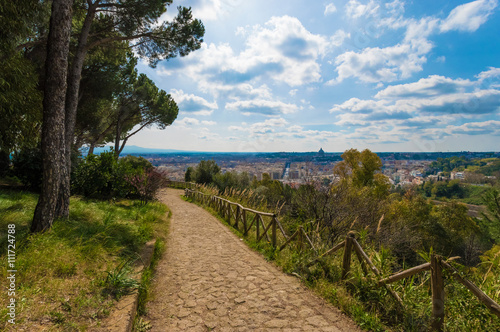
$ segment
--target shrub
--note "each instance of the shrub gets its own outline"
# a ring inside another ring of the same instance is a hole
[[[72,186],[74,193],[89,197],[97,198],[130,197],[138,194],[134,185],[126,179],[137,177],[141,178],[154,168],[145,158],[128,156],[117,160],[113,151],[108,152],[104,152],[99,155],[88,155],[76,168],[73,175],[73,181]]]
[[[153,200],[155,196],[157,191],[166,184],[166,178],[163,173],[158,171],[154,169],[150,169],[142,173],[131,176],[126,176],[126,181],[135,189],[135,193],[143,204],[147,204],[149,201]]]

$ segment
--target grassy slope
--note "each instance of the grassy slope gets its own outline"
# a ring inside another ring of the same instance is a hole
[[[154,236],[162,238],[166,232],[166,207],[159,203],[151,203],[145,206],[133,201],[90,201],[72,197],[70,209],[70,218],[66,221],[56,221],[51,230],[42,234],[29,234],[29,228],[37,198],[34,194],[16,191],[0,190],[0,260],[6,262],[7,234],[8,224],[16,224],[16,302],[16,329],[36,330],[38,326],[48,327],[52,330],[74,331],[91,329],[99,325],[102,319],[107,316],[115,300],[113,296],[105,292],[106,271],[113,271],[121,262],[135,259],[143,244]],[[7,321],[6,310],[8,298],[3,295],[0,299],[0,328],[13,329]],[[4,281],[8,273],[6,263],[0,267],[0,276]]]

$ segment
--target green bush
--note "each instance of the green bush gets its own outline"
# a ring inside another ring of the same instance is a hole
[[[108,152],[104,152],[99,155],[89,155],[82,160],[76,168],[73,175],[72,188],[74,193],[93,198],[110,198],[114,197],[118,198],[131,197],[137,196],[137,189],[126,179],[145,174],[147,170],[151,170],[153,167],[147,160],[141,157],[135,157],[129,156],[117,160],[113,151]]]

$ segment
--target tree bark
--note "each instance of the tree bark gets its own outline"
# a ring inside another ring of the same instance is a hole
[[[94,153],[95,145],[96,144],[92,143],[89,145],[89,149],[87,155],[93,155]]]
[[[88,10],[79,39],[77,49],[74,56],[68,76],[68,83],[66,95],[65,112],[65,161],[66,165],[63,169],[61,180],[61,187],[59,193],[59,198],[56,212],[57,216],[67,218],[69,214],[71,163],[71,158],[75,129],[77,110],[79,98],[79,90],[83,65],[87,52],[87,42],[91,27],[95,14],[96,7],[88,0]]]
[[[53,0],[51,12],[50,28],[47,45],[46,78],[43,105],[42,146],[43,178],[41,192],[35,211],[31,227],[32,232],[44,231],[50,228],[56,216],[56,210],[61,179],[61,171],[65,166],[64,150],[65,144],[65,102],[67,83],[67,77],[68,59],[72,17],[72,0]]]

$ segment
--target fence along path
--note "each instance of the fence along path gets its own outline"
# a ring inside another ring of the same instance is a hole
[[[380,272],[357,241],[354,232],[349,232],[346,239],[311,261],[308,266],[315,264],[323,257],[344,249],[342,265],[342,279],[346,280],[350,272],[352,251],[353,250],[366,276],[371,271],[378,279],[378,286],[385,287],[389,293],[404,311],[404,303],[396,292],[391,288],[389,284],[424,271],[431,271],[432,309],[432,319],[431,326],[433,331],[444,331],[445,305],[445,294],[442,273],[443,269],[448,271],[456,280],[462,284],[485,305],[495,315],[500,317],[500,305],[483,292],[479,287],[460,275],[461,274],[448,263],[459,256],[445,260],[440,256],[432,254],[430,262],[396,273],[383,279]],[[190,197],[214,208],[227,220],[230,225],[238,229],[239,220],[243,220],[243,234],[247,235],[257,219],[255,232],[258,243],[271,227],[271,240],[267,239],[275,249],[281,250],[296,238],[299,242],[299,247],[302,248],[305,238],[312,249],[316,250],[304,229],[300,227],[292,236],[287,235],[275,214],[261,212],[245,208],[238,204],[217,196],[210,195],[188,188],[193,188],[192,184],[185,189],[185,196]],[[277,230],[278,226],[284,239],[284,243],[278,248]],[[246,211],[254,214],[253,221],[247,228]],[[272,217],[270,223],[266,226],[262,218],[264,216]],[[264,230],[263,234],[258,230],[261,223]]]
[[[152,324],[152,331],[324,331],[361,331],[352,321],[322,299],[316,296],[296,279],[283,273],[259,254],[251,250],[234,234],[207,211],[180,198],[181,190],[167,189],[160,193],[160,200],[169,206],[172,213],[167,249],[158,266],[153,287],[155,295],[153,300],[147,304],[148,314],[146,318]]]

